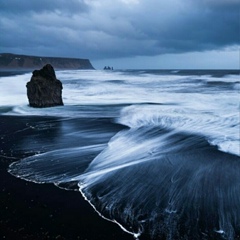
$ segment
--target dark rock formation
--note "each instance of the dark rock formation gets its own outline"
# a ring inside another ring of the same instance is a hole
[[[113,70],[113,67],[109,67],[108,65],[108,67],[106,66],[105,65],[104,70]]]
[[[26,70],[39,69],[46,65],[46,64],[50,64],[56,69],[94,69],[92,65],[88,59],[69,58],[53,57],[44,57],[34,56],[22,55],[6,53],[1,53],[0,56],[0,69],[7,69],[22,70]]]
[[[51,107],[56,106],[63,105],[62,96],[62,83],[56,77],[55,72],[53,68],[50,64],[46,64],[41,70],[37,70],[33,71],[33,74],[30,81],[26,84],[27,90],[27,94],[30,106],[39,108],[46,107]]]

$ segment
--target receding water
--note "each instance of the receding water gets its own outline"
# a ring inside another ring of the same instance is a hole
[[[57,71],[56,76],[63,82],[63,99],[65,106],[42,109],[29,108],[26,93],[26,82],[30,80],[31,74],[4,76],[0,77],[0,104],[1,118],[8,118],[12,120],[12,128],[17,128],[12,137],[17,137],[20,132],[27,136],[11,145],[11,149],[4,147],[5,142],[10,140],[2,119],[1,134],[2,147],[1,155],[14,157],[14,153],[21,152],[27,156],[9,166],[9,172],[16,177],[39,183],[52,183],[61,188],[78,190],[102,217],[116,223],[125,231],[141,239],[142,234],[148,235],[153,239],[235,239],[240,233],[240,197],[239,98],[240,84],[238,71],[157,71]],[[22,128],[17,127],[21,121]]]

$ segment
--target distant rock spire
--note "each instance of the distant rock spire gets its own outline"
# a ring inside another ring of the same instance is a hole
[[[107,66],[106,67],[105,65],[104,70],[113,70],[113,67]]]

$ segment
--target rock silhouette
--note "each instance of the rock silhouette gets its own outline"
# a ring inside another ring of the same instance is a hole
[[[113,70],[113,67],[106,66],[105,65],[104,70]]]
[[[39,108],[48,107],[59,106],[63,105],[62,96],[62,85],[61,81],[56,78],[55,72],[53,67],[49,64],[46,64],[42,69],[33,71],[31,79],[26,85],[27,89],[27,94],[29,102],[29,106]]]

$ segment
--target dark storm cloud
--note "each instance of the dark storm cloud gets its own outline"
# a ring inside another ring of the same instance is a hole
[[[0,0],[0,11],[2,14],[7,13],[20,14],[24,14],[31,11],[38,13],[39,12],[47,11],[49,12],[59,10],[65,12],[79,12],[86,11],[88,7],[87,6],[83,0],[67,0],[69,1],[63,0],[30,0],[32,1],[24,0]]]
[[[133,25],[149,39],[155,42],[155,51],[168,53],[171,52],[200,51],[214,49],[240,43],[239,42],[239,2],[230,0],[222,1],[221,0],[217,1],[168,1],[168,5],[162,3],[154,4],[154,0],[148,2],[142,5],[141,8],[141,19],[137,18],[132,18]],[[147,5],[152,2],[152,7]]]
[[[0,32],[0,52],[13,52],[43,55],[86,57],[94,59],[140,56],[152,56],[167,53],[181,53],[195,51],[215,50],[239,45],[239,0],[171,0],[166,1],[148,0],[118,0],[114,1],[108,0],[64,0],[38,1],[0,0]]]

